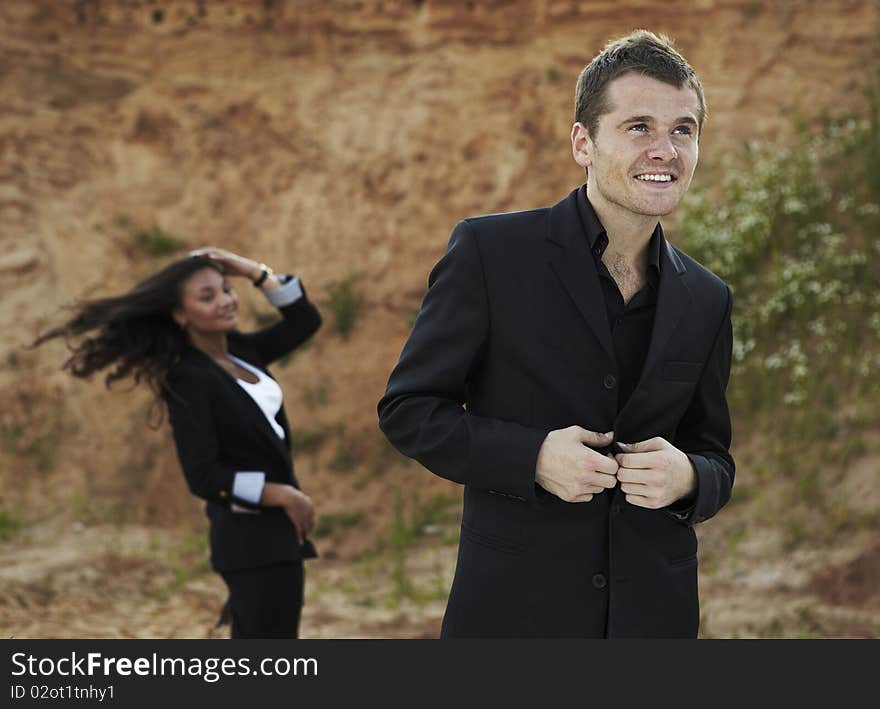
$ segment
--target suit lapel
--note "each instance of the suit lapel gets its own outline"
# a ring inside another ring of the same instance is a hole
[[[242,410],[242,418],[250,422],[269,446],[276,450],[285,462],[289,461],[289,452],[283,439],[278,437],[262,410],[250,395],[239,385],[237,381],[208,355],[195,348],[192,348],[202,357],[209,362],[211,367],[217,372],[223,385],[239,403]],[[235,347],[230,340],[230,353],[251,363],[254,359],[249,359],[246,353]],[[263,368],[254,363],[265,375],[270,376]],[[242,425],[246,425],[243,420]]]
[[[577,210],[577,189],[551,208],[547,238],[549,249],[549,261],[550,265],[601,345],[613,362],[615,356],[601,286],[593,257],[589,250],[586,237]]]
[[[685,314],[691,306],[692,296],[684,278],[685,268],[680,258],[666,241],[661,229],[661,260],[659,290],[651,339],[638,385],[617,417],[622,418],[630,408],[641,393],[646,391],[646,382],[650,380],[652,372],[662,360],[666,346]]]

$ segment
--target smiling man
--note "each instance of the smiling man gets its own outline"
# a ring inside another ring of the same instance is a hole
[[[587,182],[551,208],[467,218],[455,226],[446,253],[430,274],[428,294],[378,407],[381,428],[396,447],[438,475],[466,486],[458,558],[442,630],[442,637],[697,637],[699,625],[695,524],[711,517],[729,500],[734,474],[726,393],[732,352],[731,291],[720,279],[666,241],[658,219],[674,210],[690,184],[706,111],[702,87],[691,67],[666,38],[641,30],[610,43],[584,70],[578,80],[571,140],[573,159],[586,170]]]

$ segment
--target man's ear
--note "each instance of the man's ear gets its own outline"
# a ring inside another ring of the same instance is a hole
[[[593,144],[587,128],[581,122],[575,122],[572,128],[571,136],[572,154],[575,161],[578,165],[584,168],[589,168],[592,162],[592,156]]]

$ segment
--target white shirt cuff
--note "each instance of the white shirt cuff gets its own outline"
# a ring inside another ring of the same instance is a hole
[[[290,276],[281,286],[263,292],[266,297],[273,306],[280,308],[292,304],[303,297],[303,291],[298,277],[294,276]],[[279,276],[279,280],[285,277]]]
[[[265,483],[265,472],[259,471],[240,471],[235,474],[232,491],[233,496],[256,505],[259,504]]]

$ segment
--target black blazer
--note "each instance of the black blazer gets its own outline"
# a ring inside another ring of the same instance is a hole
[[[695,637],[698,631],[697,540],[691,525],[713,516],[730,498],[735,466],[729,451],[731,432],[725,393],[731,364],[731,290],[716,276],[662,239],[658,302],[651,342],[639,385],[627,403],[618,411],[618,370],[598,276],[577,211],[577,189],[552,208],[466,219],[455,226],[445,255],[430,274],[428,294],[378,407],[381,428],[399,451],[414,458],[436,474],[466,486],[457,566],[442,629],[443,636],[522,637]],[[685,516],[629,505],[617,486],[584,503],[566,503],[534,484],[537,453],[548,431],[572,425],[599,432],[614,430],[618,441],[631,442],[662,436],[690,455],[698,475],[696,502]]]
[[[275,418],[285,431],[284,441],[278,437],[257,404],[228,373],[207,355],[190,346],[167,377],[171,392],[165,396],[178,455],[188,486],[193,493],[207,501],[206,512],[210,522],[211,564],[216,571],[240,569],[316,556],[314,548],[308,539],[301,547],[297,542],[294,526],[282,509],[259,507],[232,495],[235,473],[241,471],[265,471],[267,482],[298,485],[293,469],[288,421],[283,406]],[[284,319],[274,325],[250,334],[233,331],[228,336],[229,352],[268,373],[267,366],[308,339],[321,325],[321,316],[304,294],[298,301],[279,309]],[[250,511],[238,513],[230,508],[233,503]]]

